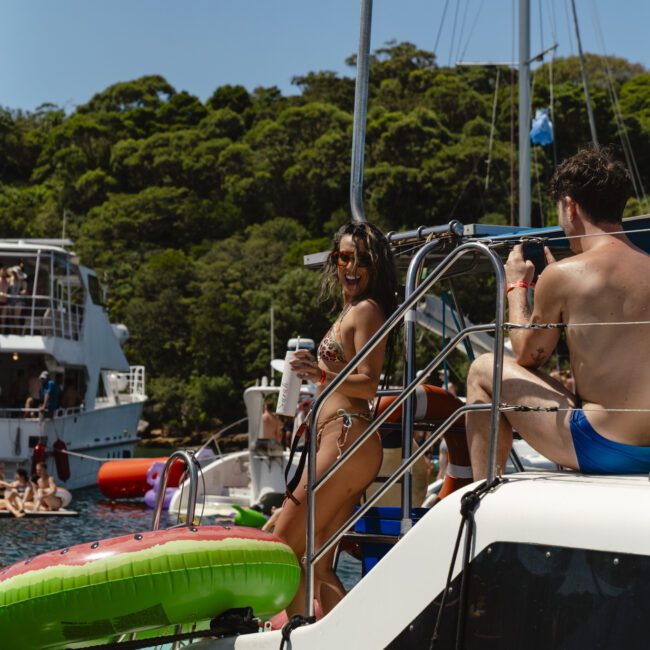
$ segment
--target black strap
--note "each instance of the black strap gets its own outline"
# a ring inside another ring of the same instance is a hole
[[[311,418],[311,410],[305,420],[297,430],[292,442],[289,458],[285,470],[286,496],[292,500],[297,506],[301,503],[292,495],[299,484],[304,468],[309,448],[309,429]],[[294,456],[301,441],[304,443],[300,455],[299,462],[293,477],[289,478]],[[307,435],[302,438],[306,430]]]
[[[466,579],[470,560],[471,545],[474,531],[474,516],[475,510],[483,496],[504,480],[498,477],[491,484],[484,481],[474,489],[465,493],[461,499],[461,520],[450,564],[445,587],[443,591],[429,650],[434,650],[439,639],[439,629],[451,586],[453,573],[463,531],[467,524],[468,528],[465,541],[458,610],[458,616],[456,624],[456,641],[455,646],[456,650],[463,647],[464,635],[464,609],[467,595],[468,583]]]
[[[253,610],[249,607],[229,609],[210,621],[210,629],[176,634],[169,634],[153,638],[122,641],[86,647],[82,650],[138,650],[179,641],[211,637],[215,638],[260,632],[261,621],[253,616]]]
[[[314,623],[316,619],[315,615],[307,617],[297,614],[291,617],[283,627],[281,632],[282,636],[281,646],[279,650],[283,650],[285,646],[285,643],[290,642],[290,637],[293,630],[305,625]]]

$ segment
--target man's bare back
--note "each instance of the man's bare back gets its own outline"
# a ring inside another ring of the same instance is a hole
[[[644,360],[650,359],[650,324],[569,327],[566,333],[572,368],[576,383],[576,392],[588,414],[589,421],[600,434],[610,439],[633,445],[650,445],[650,430],[647,413],[607,411],[594,412],[598,409],[641,409],[650,407],[650,363]],[[650,321],[650,256],[632,245],[625,236],[608,237],[588,251],[557,263],[568,298],[563,308],[562,321],[568,324],[632,322]]]
[[[551,183],[551,196],[557,202],[559,223],[568,238],[574,256],[557,263],[546,248],[547,266],[538,278],[531,312],[527,293],[534,275],[534,264],[524,259],[522,245],[515,246],[505,265],[509,320],[519,324],[564,322],[576,392],[572,393],[559,381],[537,371],[552,355],[561,334],[559,329],[512,329],[510,337],[516,359],[504,361],[501,398],[504,402],[552,410],[505,412],[499,418],[499,463],[503,468],[512,442],[512,426],[538,451],[560,465],[588,473],[650,473],[650,428],[647,415],[650,405],[649,325],[642,323],[650,320],[650,257],[630,243],[623,230],[622,215],[629,193],[629,173],[604,149],[585,149],[558,166]],[[474,479],[485,477],[487,470],[489,414],[474,412],[467,416],[467,429]],[[485,355],[472,364],[468,377],[468,404],[491,402],[493,361]]]

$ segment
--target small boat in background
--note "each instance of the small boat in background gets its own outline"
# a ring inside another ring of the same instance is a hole
[[[235,506],[258,507],[269,516],[273,507],[281,505],[286,490],[285,471],[290,461],[290,450],[275,439],[264,437],[263,415],[265,402],[270,398],[274,399],[280,395],[281,387],[273,385],[264,377],[259,385],[248,388],[243,392],[248,424],[248,449],[219,456],[207,464],[201,463],[203,479],[199,487],[197,498],[197,511],[206,516],[236,516]],[[307,407],[312,401],[315,389],[314,384],[304,383],[300,388],[293,426],[294,431],[306,415]],[[184,481],[171,499],[169,511],[176,514],[187,509],[188,482]],[[289,339],[286,349],[314,349],[314,340],[305,338]],[[284,360],[276,359],[271,362],[272,369],[282,373],[284,368]],[[293,462],[295,467],[300,460],[297,453]]]

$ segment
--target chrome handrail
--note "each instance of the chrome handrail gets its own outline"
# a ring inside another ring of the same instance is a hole
[[[198,487],[198,472],[193,453],[182,450],[175,450],[169,457],[166,462],[159,481],[154,510],[152,524],[152,530],[158,530],[160,526],[160,522],[166,488],[171,466],[176,459],[181,459],[185,461],[186,471],[188,472],[190,483],[187,505],[186,522],[186,526],[191,527],[194,525],[194,519]]]
[[[306,613],[312,617],[314,609],[314,565],[350,526],[360,518],[373,503],[377,501],[442,434],[446,429],[430,439],[412,455],[407,463],[403,462],[400,467],[366,503],[360,511],[350,517],[336,533],[323,543],[317,555],[314,550],[315,530],[315,493],[374,431],[408,398],[418,385],[424,381],[435,367],[460,341],[476,331],[495,331],[493,390],[493,400],[491,404],[479,404],[462,406],[462,413],[472,410],[491,410],[490,446],[488,480],[496,474],[496,457],[500,393],[503,362],[503,355],[505,307],[505,272],[500,257],[487,245],[481,242],[466,242],[451,252],[420,285],[413,289],[405,300],[315,400],[310,424],[307,491],[306,564],[305,569]],[[475,252],[487,256],[492,263],[497,280],[497,304],[494,324],[467,327],[456,335],[427,366],[419,378],[413,379],[400,395],[335,462],[320,478],[316,481],[316,438],[315,431],[321,406],[359,364],[401,320],[413,318],[412,312],[414,307],[425,293],[462,257],[469,252]],[[457,419],[452,417],[444,422],[449,427]]]

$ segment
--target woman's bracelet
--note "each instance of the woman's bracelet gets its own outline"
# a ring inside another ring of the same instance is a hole
[[[325,370],[323,369],[321,369],[321,375],[319,380],[318,383],[319,386],[324,386],[326,382],[327,378],[327,375]]]

